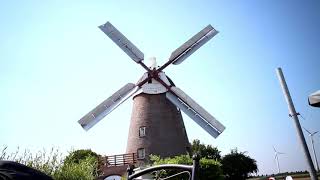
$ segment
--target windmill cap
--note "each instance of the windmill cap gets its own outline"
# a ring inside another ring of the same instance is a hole
[[[146,63],[149,68],[152,69],[156,68],[157,66],[156,57],[152,56],[154,57],[150,57],[146,60],[148,60]]]

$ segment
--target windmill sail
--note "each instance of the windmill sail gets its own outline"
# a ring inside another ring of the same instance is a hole
[[[79,120],[78,123],[86,130],[88,130],[102,119],[108,114],[111,112],[123,102],[138,91],[139,87],[138,89],[133,83],[129,83],[116,92],[110,97],[104,101],[99,105]]]
[[[218,33],[211,25],[209,25],[195,35],[172,53],[169,59],[169,61],[174,59],[173,64],[177,65],[184,61],[184,60],[192,54],[203,45],[207,42]]]
[[[179,108],[198,124],[200,126],[212,136],[216,138],[224,131],[225,127],[210,114],[193,100],[193,99],[184,93],[183,91],[176,87],[172,87],[171,89],[173,93],[169,92],[169,90],[166,94],[166,97],[176,106]]]
[[[144,54],[132,43],[119,31],[109,22],[99,26],[100,29],[115,43],[132,59],[136,62],[138,63],[144,59]]]

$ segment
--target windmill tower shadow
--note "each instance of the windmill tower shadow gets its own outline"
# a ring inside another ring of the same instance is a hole
[[[178,65],[218,33],[210,24],[173,52],[167,62],[161,66],[157,66],[155,58],[152,59],[152,65],[148,68],[144,63],[144,54],[119,31],[109,22],[98,27],[116,44],[134,61],[142,66],[146,71],[136,84],[130,83],[127,84],[79,120],[80,125],[87,131],[126,100],[133,96],[133,106],[126,151],[127,154],[133,154],[133,161],[139,165],[143,165],[149,161],[149,154],[159,155],[162,157],[168,157],[188,153],[190,146],[181,113],[181,110],[186,114],[208,133],[215,138],[219,136],[224,131],[225,127],[203,108],[179,88],[175,86],[171,79],[162,71],[171,64]]]

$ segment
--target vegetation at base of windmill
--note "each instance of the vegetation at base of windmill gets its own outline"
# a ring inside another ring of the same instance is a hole
[[[200,158],[200,179],[203,180],[209,180],[216,179],[218,180],[223,179],[222,171],[220,162],[217,161],[213,159]],[[152,163],[153,167],[154,165],[167,164],[179,164],[192,165],[193,161],[190,155],[183,155],[177,156],[170,158],[160,158],[159,156],[151,155],[150,154],[150,159]],[[156,173],[155,175],[159,178],[167,177],[177,173],[180,171],[174,170],[164,170],[166,171],[161,171]],[[179,179],[184,178],[182,179],[187,179],[190,177],[189,176],[185,174],[174,178],[169,178],[172,179]]]
[[[64,162],[65,163],[78,163],[82,160],[86,159],[88,157],[95,157],[98,161],[98,159],[100,156],[96,153],[89,149],[82,149],[78,150],[71,150],[73,151],[69,152],[69,155],[65,157]]]
[[[213,147],[210,145],[206,145],[199,142],[201,141],[197,139],[193,140],[193,141],[191,145],[191,149],[192,153],[190,154],[194,154],[197,153],[200,157],[208,159],[214,159],[218,161],[222,160],[221,159],[221,155],[220,154],[221,152],[216,148],[218,147]]]
[[[51,148],[49,152],[48,151],[44,149],[35,153],[30,152],[30,150],[26,149],[21,153],[19,146],[15,151],[15,152],[8,154],[8,150],[7,146],[6,146],[2,148],[0,156],[0,160],[5,160],[17,162],[19,163],[38,170],[50,176],[53,176],[54,172],[59,169],[62,165],[63,164],[62,155],[58,150],[59,149]]]
[[[95,169],[95,173],[100,174],[101,174],[100,169],[100,168],[103,164],[102,156],[96,153],[89,149],[82,149],[78,150],[74,150],[70,152],[69,153],[68,157],[67,155],[64,161],[64,164],[75,163],[79,163],[80,161],[85,159],[89,157],[93,157],[95,165],[96,165]]]
[[[24,150],[21,154],[19,148],[14,152],[8,154],[8,150],[6,146],[0,150],[0,160],[4,160],[13,161],[23,164],[43,172],[51,177],[56,180],[77,180],[75,179],[90,180],[95,179],[97,176],[96,170],[98,159],[94,156],[74,156],[76,151],[72,151],[67,157],[71,157],[64,162],[62,155],[58,149],[52,148],[49,152],[44,149],[34,154],[28,150]],[[75,164],[74,159],[77,159]]]
[[[245,152],[240,152],[236,149],[232,149],[230,153],[224,156],[221,161],[223,172],[227,180],[230,179],[230,180],[235,179],[239,180],[246,179],[249,175],[251,173],[255,173],[259,170],[257,166],[256,161],[247,155],[245,155]]]
[[[80,160],[79,159],[78,163],[70,162],[72,163],[64,163],[62,167],[56,170],[52,177],[56,180],[80,180],[78,179],[85,180],[91,180],[96,178],[97,176],[98,178],[97,169],[97,160],[95,157],[91,156],[90,156]]]

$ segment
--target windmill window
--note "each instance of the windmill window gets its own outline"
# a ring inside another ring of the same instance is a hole
[[[143,126],[139,128],[139,137],[143,137],[146,136],[146,128],[147,127]]]
[[[144,159],[145,157],[145,149],[143,148],[141,148],[137,150],[137,158],[140,159]]]

